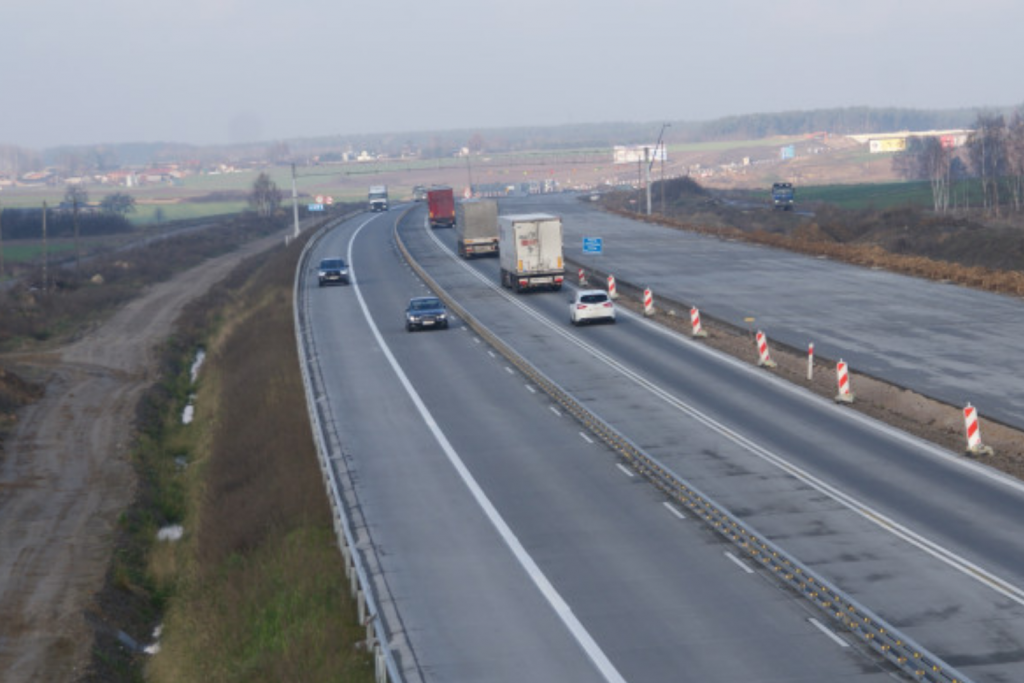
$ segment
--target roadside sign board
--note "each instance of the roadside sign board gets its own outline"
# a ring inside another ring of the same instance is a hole
[[[307,209],[311,212],[324,211],[324,205],[321,203],[312,203],[308,205]]]
[[[583,253],[589,253],[600,254],[603,250],[603,241],[601,237],[583,237]]]

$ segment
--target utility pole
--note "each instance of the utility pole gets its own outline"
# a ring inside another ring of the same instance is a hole
[[[295,163],[291,163],[291,168],[293,211],[294,223],[293,239],[297,239],[299,236],[299,219],[297,199],[296,172]]]
[[[78,218],[79,210],[79,196],[78,192],[74,192],[72,197],[73,207],[73,220],[76,260],[76,276],[80,276],[81,272],[81,255],[79,235],[79,222]]]
[[[0,280],[2,280],[4,276],[4,263],[3,240],[2,223],[3,209],[2,202],[0,202]]]
[[[644,148],[644,158],[646,170],[645,182],[646,196],[646,215],[651,216],[651,198],[650,175],[651,167],[653,160],[650,156],[650,148],[646,146]]]
[[[43,291],[48,293],[48,261],[47,238],[47,204],[45,200],[43,201],[42,224],[42,243],[43,265]]]

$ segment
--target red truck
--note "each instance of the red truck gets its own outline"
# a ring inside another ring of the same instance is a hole
[[[431,188],[427,194],[428,210],[431,227],[455,227],[455,206],[453,190],[449,187]]]

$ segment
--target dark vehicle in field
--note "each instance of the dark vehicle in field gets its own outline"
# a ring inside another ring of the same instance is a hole
[[[772,201],[774,209],[789,211],[793,209],[795,191],[792,183],[784,182],[778,182],[773,184],[772,189]]]
[[[415,297],[410,300],[405,313],[405,319],[406,329],[411,332],[417,329],[435,327],[445,329],[449,327],[449,322],[446,308],[444,304],[439,298],[431,296]]]
[[[341,257],[331,257],[322,259],[318,268],[318,283],[320,287],[331,284],[349,284],[349,269],[347,263]]]

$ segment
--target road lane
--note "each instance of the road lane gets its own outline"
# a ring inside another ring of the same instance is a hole
[[[808,621],[805,606],[771,585],[742,573],[723,555],[721,543],[698,523],[685,523],[663,509],[661,497],[641,481],[624,478],[607,449],[580,438],[578,424],[551,411],[547,397],[527,389],[522,376],[511,372],[457,323],[450,330],[405,333],[400,316],[405,299],[424,290],[398,263],[384,231],[374,223],[355,243],[352,266],[381,334],[450,443],[554,587],[628,681],[660,680],[683,673],[701,681],[756,680],[767,668],[780,680],[882,680],[882,675],[858,650],[835,647]],[[401,614],[402,634],[417,662],[407,666],[427,680],[599,680],[593,667],[511,557],[423,426],[382,361],[383,351],[361,323],[350,290],[313,290],[308,295],[317,298],[313,328],[320,365],[331,388],[330,412],[343,435],[344,463],[354,471],[360,504],[391,595]],[[323,254],[340,249],[345,228],[320,245]]]
[[[652,331],[649,322],[626,315],[618,325],[570,329],[563,295],[541,294],[514,298],[548,321],[557,332],[542,337],[534,327],[506,323],[493,302],[471,311],[616,428],[804,560],[820,568],[893,623],[912,625],[953,660],[1020,666],[1024,628],[1020,601],[1024,556],[1016,522],[1023,511],[1019,483],[985,474],[962,460],[773,379],[768,374],[727,359],[708,364],[706,348]],[[601,369],[591,353],[547,363],[557,338],[586,339],[636,372],[655,381],[726,427],[710,434],[702,422],[693,423],[676,406],[640,398],[625,388],[622,372]],[[479,299],[461,273],[435,253],[430,237],[451,240],[446,231],[409,230],[409,241],[446,286],[475,304]],[[876,525],[879,510],[911,528],[910,533],[884,522],[915,545],[896,546]],[[976,584],[972,561],[1012,585],[1006,594]],[[860,519],[853,515],[847,501],[813,482],[820,477],[857,496]],[[776,453],[810,471],[811,477],[797,480],[771,463]],[[496,284],[497,266],[481,259],[467,264]],[[751,449],[727,437],[730,431],[751,436],[757,444]],[[963,555],[954,559],[955,570],[936,557],[948,551]],[[997,636],[993,636],[992,615],[999,615]],[[915,532],[928,537],[931,546],[913,537]]]

